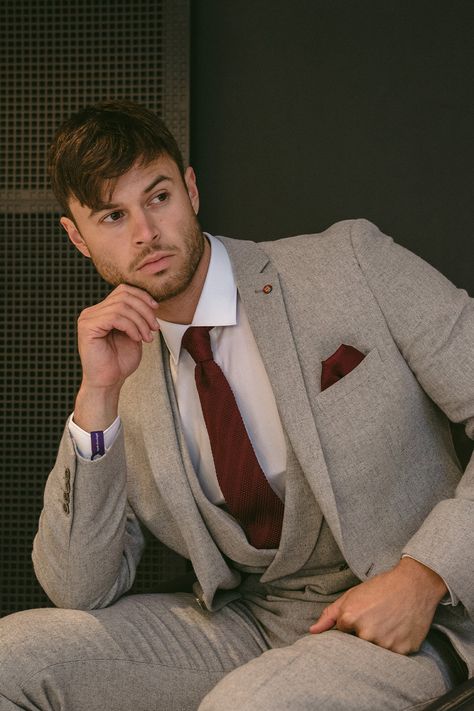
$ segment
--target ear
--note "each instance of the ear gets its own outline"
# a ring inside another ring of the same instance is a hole
[[[195,173],[192,167],[190,165],[185,172],[184,179],[190,200],[195,213],[197,214],[199,209],[199,194],[197,186],[196,177]]]
[[[69,238],[74,245],[82,254],[88,258],[92,257],[86,244],[75,223],[70,218],[62,216],[60,220],[61,225],[67,233]]]

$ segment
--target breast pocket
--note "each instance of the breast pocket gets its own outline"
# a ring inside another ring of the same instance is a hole
[[[366,398],[364,398],[364,390],[373,392],[374,385],[379,383],[384,380],[384,364],[380,356],[378,349],[374,347],[365,357],[359,364],[359,365],[331,386],[320,393],[316,398],[315,402],[320,409],[327,413],[333,408],[353,398],[360,398],[368,404]]]
[[[367,505],[374,506],[373,501],[391,491],[392,482],[396,482],[396,466],[391,435],[392,423],[401,415],[394,410],[394,404],[397,399],[397,384],[398,370],[396,357],[386,353],[383,361],[378,350],[374,347],[357,367],[336,383],[319,394],[316,399],[317,409],[316,416],[318,433],[329,474],[339,507],[348,515],[352,508],[364,510]]]
[[[393,441],[391,431],[406,414],[400,409],[400,401],[405,393],[400,389],[401,369],[406,366],[403,362],[389,354],[382,360],[379,350],[375,348],[369,352],[361,363],[343,378],[316,396],[316,416],[318,431],[325,456],[334,464],[352,468],[364,465],[383,452],[383,458],[393,456]]]

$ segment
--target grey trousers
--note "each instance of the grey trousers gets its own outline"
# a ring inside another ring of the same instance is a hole
[[[355,710],[421,709],[452,686],[452,682],[435,650],[426,642],[419,653],[407,657],[396,654],[344,633],[331,631],[316,636],[304,634],[291,644],[271,649],[268,636],[249,605],[241,601],[234,602],[215,613],[203,612],[189,594],[127,596],[109,608],[89,612],[57,609],[42,609],[16,613],[0,620],[0,711],[189,711],[198,709],[202,711]]]

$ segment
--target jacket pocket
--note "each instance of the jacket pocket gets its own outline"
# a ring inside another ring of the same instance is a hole
[[[359,365],[338,381],[323,391],[316,397],[315,401],[319,408],[325,410],[332,407],[340,400],[345,398],[351,393],[359,388],[378,381],[383,374],[384,365],[377,348],[373,348],[365,357]]]

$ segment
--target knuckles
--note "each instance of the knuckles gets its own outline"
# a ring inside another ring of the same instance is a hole
[[[343,611],[338,617],[337,622],[337,626],[341,631],[350,630],[354,630],[356,625],[356,616],[350,611]]]
[[[402,642],[396,642],[389,644],[378,643],[378,645],[387,649],[395,653],[406,656],[413,653],[418,651],[421,645],[418,645],[409,641],[410,640],[406,640]]]
[[[361,639],[398,654],[404,655],[404,656],[420,651],[421,643],[409,637],[401,639],[397,639],[395,635],[391,635],[384,637],[377,634],[375,630],[361,629],[356,631],[355,632],[356,636]]]

